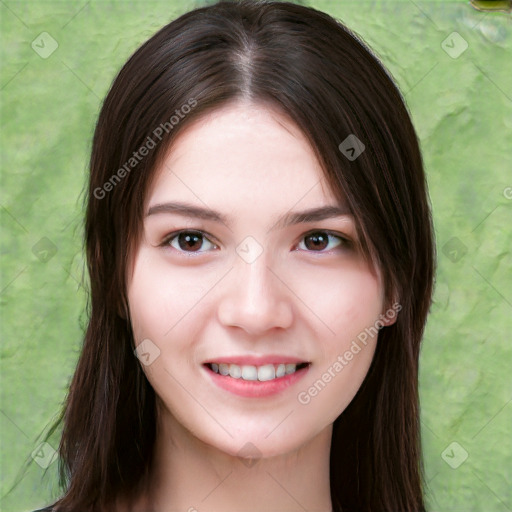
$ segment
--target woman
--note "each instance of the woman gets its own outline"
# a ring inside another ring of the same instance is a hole
[[[359,38],[325,13],[291,3],[242,1],[220,3],[188,12],[159,31],[137,50],[118,74],[101,110],[93,141],[86,222],[86,244],[90,286],[90,319],[81,354],[62,415],[63,431],[60,447],[62,497],[48,511],[197,511],[424,511],[419,425],[418,376],[419,347],[431,301],[434,267],[434,246],[429,204],[419,144],[404,101],[388,72]]]

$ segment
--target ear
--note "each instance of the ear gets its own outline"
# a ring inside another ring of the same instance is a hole
[[[388,326],[392,325],[396,322],[399,312],[402,308],[402,307],[398,298],[392,301],[391,305],[388,306],[386,310],[381,313],[380,319],[384,326]]]

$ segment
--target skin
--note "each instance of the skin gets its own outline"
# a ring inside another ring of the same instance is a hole
[[[270,107],[239,101],[199,119],[182,131],[155,176],[145,202],[145,211],[157,204],[180,201],[216,210],[231,218],[228,224],[167,213],[155,213],[144,218],[143,237],[135,255],[128,280],[128,300],[136,345],[149,338],[155,360],[142,367],[157,396],[158,409],[156,455],[149,489],[132,510],[208,512],[304,511],[328,512],[332,510],[329,487],[329,459],[333,422],[352,400],[368,372],[378,337],[370,338],[358,353],[306,404],[298,401],[298,393],[307,391],[347,351],[358,335],[384,314],[384,292],[379,272],[372,269],[354,243],[344,243],[337,235],[357,241],[356,227],[351,214],[276,229],[276,219],[289,212],[337,203],[324,178],[323,171],[304,135],[289,119]],[[311,363],[306,377],[274,396],[259,398],[237,396],[213,384],[202,363],[227,356],[285,354]],[[248,235],[253,248],[259,244],[262,254],[249,264],[235,250]],[[175,231],[192,229],[205,233],[191,249],[177,237],[167,240]],[[256,457],[250,464],[239,452],[249,442]],[[325,244],[316,247],[306,235],[321,231]],[[337,233],[327,240],[325,230]]]

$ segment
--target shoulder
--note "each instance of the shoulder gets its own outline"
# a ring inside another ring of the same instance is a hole
[[[52,510],[53,510],[51,506],[48,506],[48,507],[41,509],[39,509],[32,512],[52,512]]]

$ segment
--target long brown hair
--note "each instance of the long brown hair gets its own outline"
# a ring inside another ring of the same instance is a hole
[[[60,512],[110,511],[118,496],[136,497],[149,475],[155,438],[155,394],[136,359],[126,299],[126,277],[130,259],[140,239],[145,192],[171,141],[196,118],[228,103],[242,98],[279,108],[305,133],[317,155],[332,190],[338,199],[346,198],[355,217],[363,248],[374,264],[381,268],[388,304],[397,299],[402,307],[395,324],[380,329],[378,345],[367,377],[352,402],[334,422],[330,462],[331,494],[334,511],[424,511],[419,421],[418,364],[420,343],[431,302],[435,261],[431,215],[419,143],[404,100],[388,71],[358,36],[327,14],[291,2],[238,1],[222,2],[190,11],[162,28],[135,52],[118,74],[102,106],[93,139],[85,230],[86,255],[90,282],[89,311],[90,318],[80,356],[58,424],[63,424],[59,453],[60,484],[64,494],[53,507]],[[355,160],[338,148],[352,134],[366,146]]]

